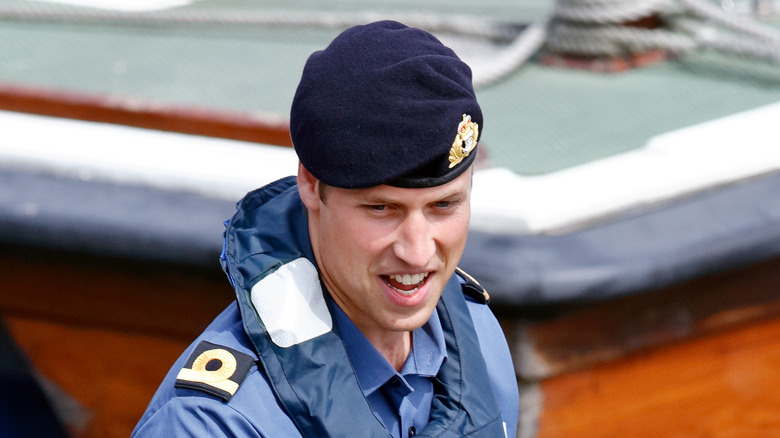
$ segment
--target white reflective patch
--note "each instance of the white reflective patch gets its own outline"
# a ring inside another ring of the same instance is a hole
[[[316,268],[310,261],[304,258],[299,258],[282,266],[259,282],[251,289],[251,301],[264,324],[273,342],[280,347],[285,348],[304,342],[331,331],[332,327],[332,320],[326,304]]]

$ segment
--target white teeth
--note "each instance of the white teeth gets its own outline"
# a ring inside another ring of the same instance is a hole
[[[423,281],[427,277],[428,273],[420,273],[418,274],[409,274],[397,275],[395,274],[389,275],[390,278],[402,284],[407,285],[412,285],[417,284]]]

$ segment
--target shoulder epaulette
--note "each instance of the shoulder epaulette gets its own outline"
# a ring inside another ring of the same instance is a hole
[[[175,388],[184,388],[198,390],[218,397],[226,402],[230,400],[244,380],[255,361],[253,357],[249,355],[228,347],[218,345],[205,341],[201,341],[186,362],[183,368],[178,372]]]
[[[456,268],[456,274],[460,276],[463,280],[461,286],[463,291],[466,296],[476,302],[483,304],[488,304],[490,300],[490,297],[487,291],[471,276],[460,268]]]

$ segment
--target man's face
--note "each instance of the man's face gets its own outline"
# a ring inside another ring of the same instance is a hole
[[[454,180],[438,187],[413,189],[382,186],[365,189],[342,189],[328,186],[324,199],[320,199],[318,185],[302,183],[299,171],[301,195],[309,211],[312,245],[323,281],[336,302],[369,339],[386,334],[413,330],[420,327],[428,320],[436,305],[446,283],[453,273],[464,249],[470,216],[471,170]]]

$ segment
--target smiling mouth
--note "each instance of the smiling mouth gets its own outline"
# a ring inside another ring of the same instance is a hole
[[[412,296],[425,282],[429,273],[419,273],[417,274],[393,274],[383,277],[387,285],[394,289],[404,296]]]

